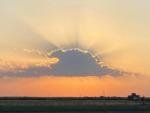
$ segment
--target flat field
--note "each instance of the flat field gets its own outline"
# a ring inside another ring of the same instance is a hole
[[[150,103],[149,99],[147,100],[145,100],[145,104],[143,105],[141,101],[130,101],[125,98],[118,98],[112,99],[114,98],[109,99],[95,98],[15,98],[6,98],[2,97],[4,98],[0,98],[0,112],[6,113],[4,112],[11,113],[82,113],[80,112],[89,113],[150,113]]]

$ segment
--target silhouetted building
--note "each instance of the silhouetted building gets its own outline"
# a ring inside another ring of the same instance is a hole
[[[128,96],[128,100],[137,101],[141,99],[139,94],[138,96],[136,93],[132,93],[132,94]]]

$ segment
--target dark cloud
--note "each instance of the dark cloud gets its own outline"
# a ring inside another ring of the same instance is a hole
[[[71,49],[69,50],[64,51],[62,50],[58,50],[54,52],[49,56],[51,57],[55,57],[59,58],[60,61],[56,64],[52,66],[51,74],[54,75],[74,75],[78,76],[101,75],[114,75],[112,76],[120,75],[121,73],[121,71],[109,68],[110,67],[104,66],[102,65],[100,60],[96,57],[94,56],[90,53],[86,51],[83,51],[79,49]]]
[[[125,73],[115,69],[113,69],[107,66],[103,66],[101,60],[94,56],[90,53],[86,51],[84,51],[77,49],[71,49],[69,50],[56,50],[52,52],[49,54],[49,58],[51,58],[55,57],[59,58],[59,62],[50,66],[32,66],[25,69],[18,69],[11,71],[0,71],[0,75],[3,76],[41,76],[45,75],[62,76],[96,76],[108,75],[117,76],[122,75]]]

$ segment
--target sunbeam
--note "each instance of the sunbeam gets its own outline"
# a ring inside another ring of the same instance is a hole
[[[45,91],[51,89],[54,93],[49,90],[50,96],[56,95],[73,96],[78,95],[86,96],[86,92],[88,96],[99,96],[98,90],[100,85],[103,91],[105,86],[113,92],[110,95],[116,94],[121,95],[127,94],[135,88],[135,90],[141,93],[143,89],[143,94],[150,95],[150,93],[147,87],[150,85],[148,81],[150,73],[149,69],[150,65],[150,31],[149,33],[150,25],[150,6],[149,8],[150,1],[146,0],[114,0],[89,0],[0,0],[0,96],[3,94],[9,95],[9,91],[13,91],[12,95],[19,91],[19,95],[27,94],[28,95],[36,95],[32,89],[36,88],[36,90],[39,95],[47,95],[41,90]],[[21,93],[21,85],[23,85],[26,91]],[[85,94],[77,90],[81,88],[85,89]],[[66,94],[71,91],[73,92],[69,95]],[[139,91],[138,89],[142,87],[145,87]],[[59,91],[62,84],[62,91]],[[70,89],[75,87],[75,91]],[[31,87],[28,91],[27,87]],[[125,88],[125,92],[121,90]],[[17,86],[16,92],[14,90]],[[11,86],[11,80],[13,80]]]

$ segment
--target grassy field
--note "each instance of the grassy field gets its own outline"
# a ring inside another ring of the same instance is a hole
[[[139,101],[128,101],[128,100],[124,98],[120,99],[121,98],[115,99],[108,99],[90,98],[0,98],[0,112],[15,113],[28,113],[26,112],[33,113],[60,113],[58,112],[64,113],[68,112],[69,113],[82,113],[80,112],[89,113],[150,113],[150,102],[149,100],[145,101],[145,105],[141,105],[143,104]]]

